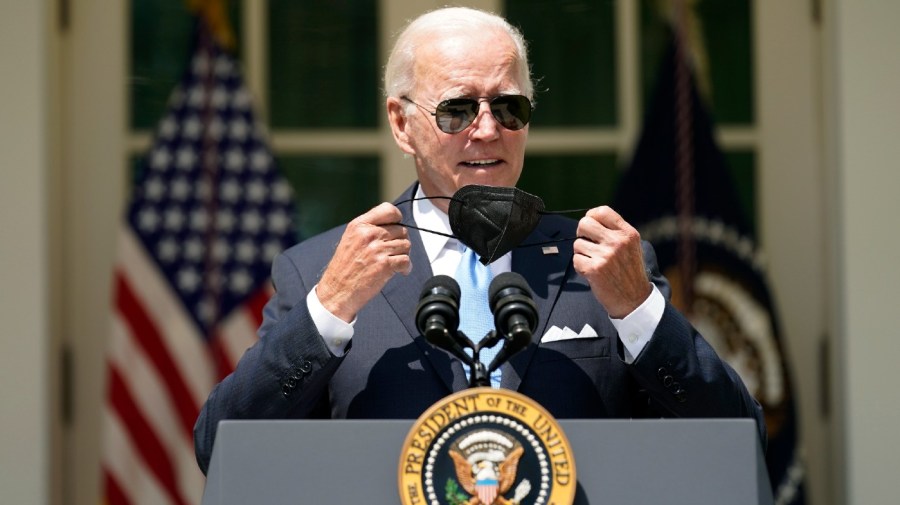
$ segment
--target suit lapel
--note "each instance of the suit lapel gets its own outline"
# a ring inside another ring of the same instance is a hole
[[[445,385],[453,392],[466,386],[464,371],[461,364],[447,352],[433,347],[423,338],[416,338],[420,335],[415,322],[415,312],[423,286],[433,274],[419,231],[408,228],[411,245],[410,256],[413,267],[409,275],[394,275],[381,292],[416,344],[431,363]],[[412,202],[399,205],[405,223],[413,225]],[[413,184],[395,203],[411,199],[415,193],[417,185]],[[451,366],[446,366],[449,358]]]
[[[533,342],[524,350],[513,356],[507,364],[503,365],[501,386],[513,390],[518,389],[536,350],[539,340],[546,330],[549,319],[560,290],[566,280],[566,276],[571,274],[569,267],[573,255],[572,240],[550,243],[546,246],[528,246],[514,249],[512,257],[512,271],[521,274],[531,287],[538,310],[539,322],[533,337]],[[542,243],[569,237],[560,237],[560,229],[552,226],[546,220],[542,220],[540,226],[522,243],[526,245]],[[544,247],[555,248],[558,252],[545,252]]]

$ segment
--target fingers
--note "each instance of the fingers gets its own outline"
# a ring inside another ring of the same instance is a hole
[[[640,237],[639,233],[617,213],[608,207],[598,207],[588,211],[578,224],[577,232],[578,238],[573,245],[574,252],[573,265],[576,271],[587,279],[598,301],[605,306],[609,314],[614,317],[622,317],[642,303],[651,289],[645,270]]]
[[[577,232],[578,239],[574,242],[574,251],[576,255],[580,254],[590,257],[601,255],[612,254],[615,250],[628,247],[640,247],[640,234],[616,212],[607,206],[590,209],[578,223]]]
[[[402,219],[402,215],[397,207],[389,203],[382,203],[354,220],[349,224],[341,245],[346,241],[350,251],[367,264],[378,270],[378,264],[385,264],[391,272],[407,273],[411,265],[408,257],[411,247],[407,228],[398,224]]]
[[[578,232],[579,236],[596,237],[601,238],[608,235],[616,235],[612,232],[619,232],[629,236],[637,233],[637,231],[615,211],[611,208],[607,206],[591,208],[579,222]]]
[[[408,248],[406,253],[391,255],[387,258],[388,265],[389,263],[393,272],[402,274],[403,275],[408,275],[412,269],[412,263],[408,254]]]
[[[632,227],[618,213],[608,206],[601,206],[587,210],[586,217],[590,218],[601,224],[605,227],[611,229],[626,229]]]
[[[323,273],[317,288],[317,293],[323,305],[336,316],[348,321],[397,273],[408,274],[412,267],[409,255],[411,245],[406,228],[397,224],[403,219],[399,209],[388,203],[383,203],[354,219],[348,224],[331,260]]]
[[[411,247],[411,243],[404,232],[403,237],[389,240],[382,241],[378,246],[380,249],[381,260],[390,266],[392,272],[407,275],[411,272],[412,264],[409,255]],[[400,228],[405,232],[406,228]]]
[[[371,209],[367,212],[359,216],[348,223],[348,230],[352,230],[355,233],[360,233],[366,241],[383,240],[404,239],[408,238],[408,233],[407,228],[399,224],[402,220],[402,215],[398,208],[389,203],[385,202]]]
[[[387,202],[383,202],[350,222],[357,222],[375,225],[385,225],[399,223],[402,219],[402,214],[397,207]]]

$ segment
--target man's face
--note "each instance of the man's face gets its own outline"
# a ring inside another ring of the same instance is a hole
[[[417,107],[413,108],[413,113],[403,119],[396,111],[408,104],[389,98],[388,105],[395,137],[401,148],[415,158],[418,177],[426,196],[450,196],[465,185],[515,186],[522,171],[528,127],[515,131],[504,128],[491,116],[488,102],[482,101],[477,117],[472,124],[459,133],[448,134],[439,130],[433,116]],[[442,100],[461,97],[491,97],[502,94],[521,94],[523,87],[517,80],[518,71],[514,44],[503,31],[488,31],[424,41],[417,51],[415,70],[417,86],[409,95],[410,99],[432,112]],[[445,210],[448,205],[446,199],[433,202]]]

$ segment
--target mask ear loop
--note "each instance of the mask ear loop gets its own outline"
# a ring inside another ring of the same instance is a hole
[[[569,241],[573,241],[585,237],[578,236],[573,237],[563,238],[539,242],[518,245],[516,248],[533,247],[540,246]],[[541,215],[567,214],[572,213],[584,213],[591,209],[585,208],[583,209],[573,209],[554,211],[539,211],[538,213]]]
[[[421,228],[411,224],[403,222],[390,223],[396,225],[398,225],[403,227],[446,237],[459,240],[456,236],[438,231]],[[403,204],[421,200],[444,199],[454,201],[460,201],[460,200],[445,196],[431,197],[427,197],[413,198],[402,200],[396,203],[396,207]]]
[[[404,200],[399,201],[394,205],[399,206],[406,203],[410,203],[416,201],[427,200],[442,199],[454,201],[462,201],[450,196],[437,196],[433,197],[425,196],[423,197],[415,198],[411,198]]]
[[[408,223],[400,222],[390,224],[402,226],[406,228],[459,240],[455,235],[418,227]],[[571,237],[518,245],[516,248],[533,247],[569,241],[573,241],[584,237],[576,236]],[[422,200],[443,199],[465,203],[464,201],[446,196],[430,197],[412,198],[400,201],[395,204],[398,206],[407,203]],[[543,215],[578,213],[588,212],[589,208],[571,209],[555,211],[539,211],[538,214]]]

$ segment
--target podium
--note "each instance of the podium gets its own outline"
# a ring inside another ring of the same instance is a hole
[[[665,504],[670,505],[769,505],[774,503],[754,420],[721,419],[669,420],[558,420],[574,451],[578,482],[575,503],[581,505]],[[276,505],[364,503],[369,504],[399,504],[397,471],[401,448],[413,420],[282,420],[278,421],[222,421],[219,426],[202,501],[202,505]]]

